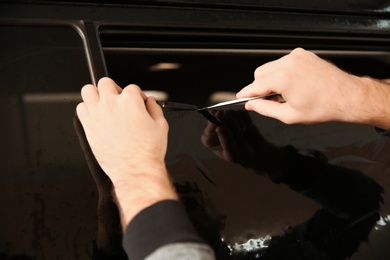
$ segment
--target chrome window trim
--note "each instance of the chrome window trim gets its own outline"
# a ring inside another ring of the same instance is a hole
[[[283,55],[287,54],[292,51],[289,49],[277,49],[279,50],[271,49],[220,49],[204,48],[206,49],[198,48],[144,48],[122,47],[103,47],[103,52],[114,52],[121,53],[130,52],[142,54],[143,53],[159,53],[170,54],[168,53],[177,54],[197,54],[201,53],[206,54],[223,54],[227,55],[232,54],[232,55],[239,54],[256,54],[279,55]],[[365,56],[370,57],[374,56],[379,57],[390,56],[390,51],[360,51],[338,50],[316,50],[309,50],[319,55],[346,56]]]
[[[94,24],[87,24],[83,21],[65,20],[41,19],[0,19],[0,26],[21,26],[58,27],[67,27],[73,29],[80,37],[84,50],[88,67],[90,74],[92,84],[97,84],[98,79],[102,77],[107,75],[107,70],[106,68],[102,51],[100,44],[100,41],[98,41],[98,26]],[[97,63],[95,60],[99,60],[99,55],[102,62]],[[95,40],[91,38],[96,37]],[[94,45],[98,47],[93,48]]]

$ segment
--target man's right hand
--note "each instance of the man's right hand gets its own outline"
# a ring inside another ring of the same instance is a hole
[[[298,48],[287,55],[277,60],[265,64],[256,69],[254,82],[237,93],[237,98],[250,97],[272,93],[281,94],[286,103],[281,103],[270,100],[257,99],[246,103],[246,109],[255,111],[260,114],[278,119],[288,124],[304,123],[308,124],[332,121],[339,121],[370,124],[379,127],[390,128],[390,109],[388,105],[390,100],[390,89],[388,84],[366,77],[359,77],[346,73],[330,63],[320,58],[311,52]]]

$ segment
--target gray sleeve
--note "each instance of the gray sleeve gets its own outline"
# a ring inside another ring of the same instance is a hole
[[[134,218],[129,224],[124,234],[123,241],[123,246],[130,260],[142,260],[149,256],[168,245],[179,244],[181,245],[189,243],[191,244],[208,246],[198,235],[191,223],[183,206],[179,201],[173,200],[164,200],[156,203],[146,208],[139,213]],[[175,258],[162,258],[165,259],[177,259]],[[192,246],[188,248],[193,248]],[[194,258],[198,259],[202,258]]]
[[[178,243],[168,244],[157,249],[148,256],[145,260],[170,260],[175,259],[180,260],[184,259],[199,260],[214,260],[216,259],[214,255],[213,251],[208,245],[197,243],[193,243],[190,242],[186,243]]]

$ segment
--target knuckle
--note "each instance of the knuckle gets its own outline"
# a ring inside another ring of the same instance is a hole
[[[83,116],[85,114],[86,110],[84,102],[79,103],[76,107],[76,114],[77,114],[79,118]]]
[[[99,79],[98,84],[98,86],[103,85],[112,84],[113,82],[114,81],[110,78],[108,77],[101,77],[103,78]]]
[[[87,98],[88,99],[96,93],[96,87],[93,85],[89,84],[84,86],[81,88],[81,97],[85,102]]]
[[[255,78],[259,75],[261,71],[261,67],[257,67],[254,72],[254,76]]]
[[[306,50],[300,47],[296,48],[290,53],[294,56],[299,56],[304,55],[308,52]]]
[[[297,48],[293,50],[288,57],[287,61],[289,66],[296,66],[297,62],[298,62],[303,59],[307,58],[309,52],[305,50],[302,48]]]
[[[84,93],[88,92],[94,89],[95,88],[96,88],[95,86],[91,84],[86,84],[88,85],[84,85],[81,89],[81,92]]]
[[[134,84],[131,84],[129,85],[123,89],[124,92],[137,93],[139,93],[141,90],[139,86],[138,88],[138,86]]]

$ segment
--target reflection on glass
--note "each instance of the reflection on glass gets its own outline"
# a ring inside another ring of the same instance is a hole
[[[372,178],[355,169],[329,163],[325,155],[329,151],[319,152],[318,150],[306,151],[296,148],[303,145],[302,140],[290,140],[291,136],[283,140],[271,131],[286,126],[276,121],[242,110],[219,110],[209,111],[211,115],[220,121],[223,125],[216,125],[196,111],[173,111],[165,110],[165,115],[170,125],[168,152],[166,162],[181,201],[200,236],[213,247],[219,259],[318,259],[348,259],[356,253],[362,245],[385,219],[380,216],[382,208],[384,188]],[[75,126],[79,136],[89,168],[99,191],[97,238],[95,242],[93,254],[94,258],[114,256],[118,259],[127,259],[121,247],[121,235],[118,210],[111,195],[111,183],[95,161],[85,139],[79,122],[75,121]],[[313,128],[302,126],[299,130],[306,131],[309,136]],[[333,129],[335,125],[323,125],[321,128]],[[339,125],[338,132],[345,126]]]
[[[122,247],[122,236],[123,236],[121,227],[119,210],[115,201],[114,200],[112,190],[112,183],[108,177],[101,168],[93,155],[88,143],[82,126],[77,116],[75,116],[73,120],[73,124],[86,160],[89,169],[98,191],[97,216],[97,226],[95,238],[93,242],[92,259],[128,259]]]
[[[80,87],[90,82],[90,77],[82,41],[78,32],[71,28],[58,26],[26,26],[0,25],[0,33],[3,37],[0,42],[0,118],[1,122],[0,135],[1,140],[0,153],[0,188],[2,196],[0,198],[0,253],[0,259],[22,259],[21,254],[27,259],[85,259],[89,257],[96,227],[95,223],[97,195],[89,174],[71,123],[76,105],[80,99]]]
[[[384,217],[379,217],[381,218],[377,221],[376,225],[377,224],[375,228],[377,230],[379,230],[384,227],[389,225],[390,221],[390,215],[388,215]]]
[[[323,259],[346,259],[354,254],[362,243],[368,240],[369,235],[380,218],[379,212],[383,197],[383,187],[371,178],[357,170],[331,164],[327,160],[324,153],[317,151],[304,152],[296,149],[303,144],[292,145],[279,139],[276,145],[268,140],[276,140],[271,129],[289,128],[273,120],[249,113],[243,110],[215,110],[210,113],[224,124],[217,126],[195,112],[181,112],[165,111],[171,129],[169,149],[167,157],[168,167],[185,205],[189,203],[188,212],[199,232],[215,249],[220,259],[314,259],[319,256]],[[197,219],[200,215],[207,225],[200,225]]]

